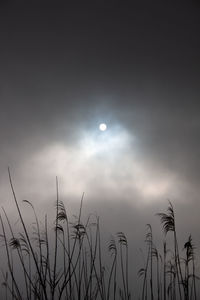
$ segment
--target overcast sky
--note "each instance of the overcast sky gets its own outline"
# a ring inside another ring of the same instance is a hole
[[[34,205],[53,209],[55,194],[55,176],[59,177],[61,198],[72,207],[77,206],[84,191],[86,213],[97,211],[101,217],[109,240],[110,234],[122,230],[128,235],[134,255],[143,244],[146,223],[160,224],[154,214],[167,208],[169,198],[175,206],[180,239],[185,241],[189,233],[193,234],[195,244],[199,243],[199,219],[200,203],[199,194],[200,172],[200,38],[200,7],[198,1],[107,1],[73,1],[73,6],[66,1],[3,1],[0,5],[0,203],[9,211],[10,215],[16,217],[8,182],[7,167],[10,166],[17,194],[20,200],[25,198],[31,200]],[[98,130],[99,122],[107,122],[108,130],[103,133]]]

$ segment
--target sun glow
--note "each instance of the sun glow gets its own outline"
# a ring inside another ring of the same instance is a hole
[[[114,155],[120,151],[125,147],[125,149],[128,145],[128,135],[126,131],[121,128],[113,128],[108,131],[106,130],[107,128],[106,124],[103,123],[99,125],[99,130],[103,132],[100,133],[99,131],[94,131],[86,132],[83,136],[82,140],[81,141],[81,147],[86,156],[92,156],[96,155],[100,156],[104,155],[104,159],[105,158],[109,156],[109,154]]]
[[[105,123],[101,123],[99,126],[99,129],[102,131],[106,131],[107,129],[107,125]]]

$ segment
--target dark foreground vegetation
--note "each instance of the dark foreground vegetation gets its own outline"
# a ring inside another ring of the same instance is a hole
[[[29,201],[24,200],[25,204],[29,205],[33,212],[34,218],[34,225],[30,230],[30,226],[26,225],[17,200],[9,171],[9,178],[14,200],[18,213],[21,229],[20,233],[16,233],[4,209],[0,218],[2,231],[1,236],[4,246],[7,259],[7,271],[2,271],[3,280],[1,290],[1,299],[34,300],[59,300],[63,299],[74,300],[127,300],[131,299],[150,300],[198,300],[197,285],[198,279],[195,268],[195,248],[190,235],[184,246],[184,257],[180,256],[177,238],[174,210],[170,201],[166,213],[157,214],[160,219],[165,237],[170,231],[173,236],[173,244],[170,251],[165,241],[161,251],[157,250],[154,243],[151,225],[147,224],[146,245],[146,254],[144,260],[144,265],[138,272],[141,288],[140,295],[134,295],[134,290],[130,294],[129,281],[133,285],[129,277],[128,246],[127,238],[123,232],[118,232],[108,243],[109,263],[104,262],[105,255],[102,248],[99,218],[91,214],[86,221],[82,222],[82,198],[78,215],[72,223],[70,220],[63,202],[59,200],[58,183],[57,184],[56,216],[54,224],[53,242],[49,232],[47,215],[42,225],[39,220],[33,206]]]

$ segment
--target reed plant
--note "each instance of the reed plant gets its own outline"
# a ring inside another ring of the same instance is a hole
[[[91,214],[85,219],[82,214],[84,198],[84,193],[81,198],[78,214],[72,218],[69,214],[64,202],[60,200],[58,179],[56,182],[55,219],[49,226],[49,220],[46,214],[43,223],[39,220],[37,213],[32,203],[27,200],[22,200],[23,204],[28,206],[32,212],[33,218],[32,227],[24,221],[21,205],[18,201],[9,169],[8,170],[9,179],[14,202],[17,212],[21,230],[17,232],[3,207],[0,215],[1,231],[0,237],[3,243],[7,261],[7,269],[2,271],[3,280],[2,285],[1,299],[10,300],[116,300],[197,300],[199,296],[197,287],[199,278],[196,273],[196,251],[191,234],[188,238],[180,251],[176,226],[174,208],[170,201],[166,213],[158,213],[157,215],[160,219],[164,235],[163,250],[157,248],[154,239],[152,226],[148,223],[145,241],[146,248],[144,259],[144,264],[138,272],[139,280],[142,280],[140,294],[137,298],[136,294],[130,293],[129,283],[131,279],[129,275],[129,250],[127,237],[123,232],[119,232],[112,236],[106,248],[109,259],[105,259],[105,248],[101,238],[100,220],[97,215]],[[170,249],[167,243],[166,237],[171,231],[173,238]],[[132,283],[132,292],[133,288],[136,283]]]
[[[173,206],[170,201],[166,213],[158,213],[157,215],[160,219],[164,235],[163,249],[163,253],[159,253],[153,240],[152,228],[150,224],[147,224],[147,232],[146,236],[147,250],[145,265],[138,272],[139,277],[142,278],[142,286],[140,298],[142,300],[151,300],[155,299],[160,300],[197,300],[197,281],[199,278],[196,274],[196,268],[195,247],[193,244],[191,234],[183,247],[182,256],[178,245],[178,241],[175,218],[175,214]],[[170,231],[173,236],[173,241],[171,245],[171,249],[167,247],[166,236]]]
[[[60,300],[64,299],[73,300],[104,300],[117,299],[130,300],[130,294],[128,280],[128,243],[125,234],[122,232],[116,234],[109,243],[107,249],[110,254],[110,264],[105,264],[102,246],[99,217],[91,214],[86,220],[83,220],[82,213],[84,194],[82,196],[78,215],[71,221],[64,203],[60,200],[59,193],[59,187],[57,177],[56,180],[56,191],[55,220],[52,225],[54,238],[52,243],[52,235],[48,227],[48,218],[46,215],[42,225],[38,218],[33,204],[27,200],[23,200],[24,204],[29,206],[33,213],[33,226],[31,231],[28,224],[26,224],[16,194],[9,169],[8,171],[10,184],[21,227],[21,231],[18,234],[13,227],[5,210],[3,208],[0,215],[0,219],[2,231],[1,235],[5,248],[8,270],[2,271],[3,281],[2,286],[4,293],[6,299],[27,300]]]

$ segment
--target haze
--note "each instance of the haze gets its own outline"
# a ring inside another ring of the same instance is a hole
[[[61,197],[71,211],[75,211],[79,205],[81,196],[84,191],[84,213],[96,212],[100,215],[105,233],[105,239],[109,240],[110,234],[119,231],[125,232],[130,242],[130,248],[134,257],[140,257],[139,248],[143,246],[146,223],[151,223],[156,235],[160,236],[161,228],[156,213],[166,209],[170,198],[175,208],[181,246],[191,232],[196,245],[199,246],[199,236],[200,124],[199,112],[200,80],[199,2],[189,1],[162,3],[158,1],[127,2],[119,1],[86,1],[70,4],[63,1],[37,1],[25,2],[3,1],[0,5],[0,134],[0,201],[12,218],[16,221],[16,210],[14,206],[8,180],[7,167],[10,166],[13,180],[19,200],[28,199],[41,211],[54,211],[55,191],[55,177],[58,176]],[[98,127],[101,122],[106,122],[108,131],[100,132]],[[133,263],[135,277],[140,266]]]

